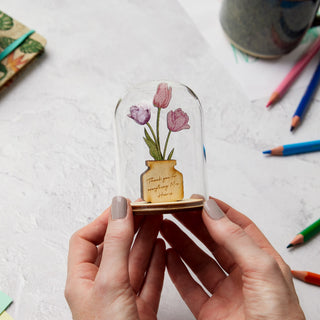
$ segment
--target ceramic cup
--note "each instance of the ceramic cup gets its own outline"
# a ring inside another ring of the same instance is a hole
[[[307,31],[312,26],[319,25],[319,19],[316,15],[320,0],[224,0],[220,12],[220,22],[225,33],[231,42],[239,49],[244,52],[257,57],[266,58],[277,58],[293,50],[299,43]]]

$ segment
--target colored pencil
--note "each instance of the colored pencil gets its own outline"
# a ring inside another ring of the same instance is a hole
[[[298,125],[300,123],[303,116],[313,97],[315,92],[319,85],[320,81],[320,59],[317,67],[309,84],[306,90],[304,95],[301,100],[293,116],[291,124],[291,128],[290,131],[293,131]]]
[[[319,50],[320,48],[320,37],[318,37],[316,41],[311,45],[301,57],[291,70],[275,90],[272,94],[266,107],[268,107],[273,104],[277,101],[281,99],[291,85]]]
[[[305,282],[316,285],[320,286],[320,274],[318,274],[306,271],[301,271],[291,270],[292,275],[296,278]]]
[[[295,237],[290,243],[287,247],[288,248],[289,248],[298,244],[301,244],[307,241],[318,233],[320,232],[320,219],[319,219],[303,230],[298,234]]]
[[[263,151],[263,154],[267,154],[279,156],[285,156],[303,153],[311,152],[320,151],[320,140],[316,140],[314,141],[304,142],[300,143],[290,144],[279,146],[270,150]]]

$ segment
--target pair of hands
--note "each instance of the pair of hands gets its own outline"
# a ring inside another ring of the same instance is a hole
[[[165,265],[173,282],[183,299],[197,319],[239,319],[300,320],[305,319],[297,298],[293,284],[290,269],[251,220],[221,201],[211,199],[206,201],[203,212],[178,213],[173,215],[208,248],[212,255],[203,252],[174,222],[167,220],[162,221],[162,216],[133,216],[130,204],[125,198],[115,197],[110,208],[91,223],[74,234],[71,238],[68,261],[68,272],[65,295],[75,320],[92,319],[141,319],[156,319],[163,282]],[[172,248],[166,251],[163,239],[156,239],[159,231]],[[189,266],[200,281],[195,282],[184,264]]]

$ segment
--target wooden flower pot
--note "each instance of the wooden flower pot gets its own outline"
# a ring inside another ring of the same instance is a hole
[[[145,164],[149,167],[145,172],[141,174],[141,196],[144,201],[153,203],[166,202],[171,202],[181,200],[184,198],[183,181],[183,174],[174,168],[176,164],[176,160],[171,160],[155,161],[147,160]]]

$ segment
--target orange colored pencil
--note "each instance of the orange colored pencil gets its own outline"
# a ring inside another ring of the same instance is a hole
[[[296,278],[305,282],[316,285],[320,286],[320,274],[318,274],[306,271],[301,271],[291,270],[292,275]]]

